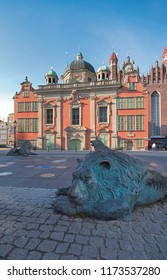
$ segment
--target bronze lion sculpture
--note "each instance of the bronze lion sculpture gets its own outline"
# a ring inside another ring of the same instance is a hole
[[[167,194],[167,178],[156,171],[146,169],[143,162],[136,158],[128,155],[119,151],[108,149],[100,140],[96,140],[91,142],[95,150],[88,155],[83,159],[77,160],[78,164],[75,171],[72,175],[72,187],[58,189],[56,192],[56,199],[54,205],[55,210],[64,214],[71,215],[76,215],[93,217],[104,220],[115,220],[115,219],[127,221],[131,220],[132,216],[132,212],[135,206],[144,205],[160,200]]]
[[[20,155],[25,156],[31,155],[35,155],[37,154],[30,151],[33,147],[30,141],[29,140],[25,140],[21,146],[19,147],[15,147],[8,151],[6,155],[7,156],[16,156]]]

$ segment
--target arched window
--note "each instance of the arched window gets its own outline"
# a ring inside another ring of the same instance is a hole
[[[158,92],[156,91],[154,91],[151,96],[151,134],[152,136],[159,135],[161,134],[160,127],[161,126],[160,121],[160,114],[161,110],[160,105],[160,96]]]

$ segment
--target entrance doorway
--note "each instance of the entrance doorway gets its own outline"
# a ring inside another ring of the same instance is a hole
[[[76,151],[81,150],[81,141],[77,139],[74,139],[70,141],[68,149],[71,150],[75,150]]]
[[[133,142],[132,141],[128,141],[127,144],[127,150],[132,150],[133,146]]]
[[[46,134],[45,141],[45,148],[50,150],[54,150],[54,135],[52,134]]]

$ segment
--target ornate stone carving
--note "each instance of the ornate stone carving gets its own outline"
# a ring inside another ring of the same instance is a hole
[[[135,206],[149,204],[161,199],[167,194],[167,178],[155,171],[146,169],[142,161],[133,157],[118,151],[109,149],[98,140],[92,141],[95,150],[83,159],[78,159],[78,164],[76,170],[72,176],[72,185],[67,188],[60,189],[56,191],[55,210],[68,215],[82,215],[94,217],[98,219],[109,220],[119,219],[120,220],[128,221],[132,218],[131,214]]]

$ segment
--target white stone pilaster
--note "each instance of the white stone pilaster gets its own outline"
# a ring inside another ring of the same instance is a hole
[[[61,98],[57,98],[57,109],[56,124],[57,131],[56,138],[56,150],[61,150],[62,142],[61,144],[62,136],[62,102]]]

